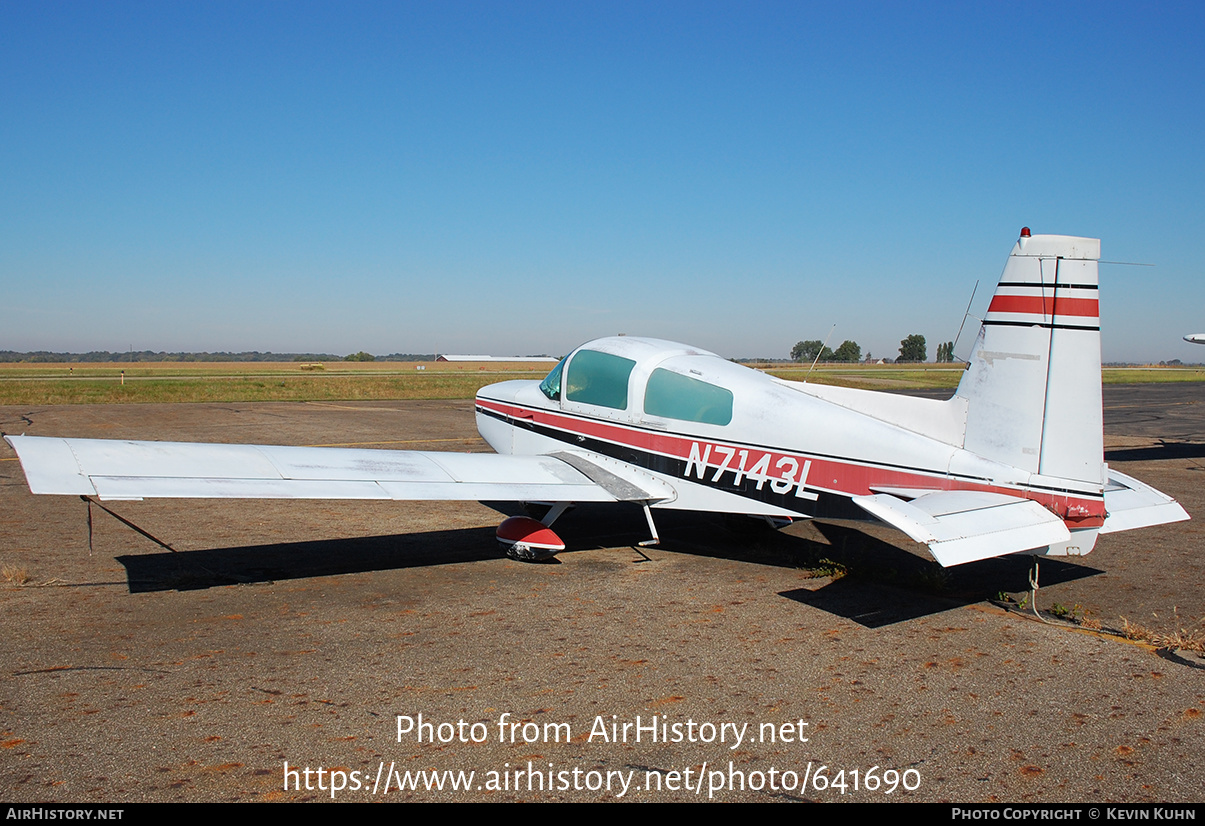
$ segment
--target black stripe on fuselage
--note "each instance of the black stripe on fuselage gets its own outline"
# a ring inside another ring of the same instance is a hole
[[[785,493],[776,493],[772,487],[774,477],[755,480],[746,476],[736,485],[736,467],[725,468],[719,479],[713,481],[716,468],[712,466],[705,468],[702,480],[696,471],[686,476],[687,460],[535,423],[530,420],[510,417],[492,410],[477,407],[478,412],[549,438],[660,474],[785,509],[806,517],[842,518],[866,520],[868,515],[847,496],[808,488],[805,483],[804,491],[818,495],[815,501],[795,496],[795,484]],[[688,437],[672,434],[680,438]]]
[[[726,468],[718,481],[712,482],[714,468],[705,469],[703,480],[698,478],[697,471],[687,476],[685,470],[690,460],[666,455],[538,423],[530,419],[514,417],[476,405],[476,411],[508,424],[652,471],[812,516],[865,519],[865,512],[853,503],[849,495],[805,487],[820,498],[814,503],[795,496],[793,488],[784,494],[774,493],[770,487],[773,477],[766,480],[759,492],[756,488],[756,481],[745,478],[739,486],[735,484],[735,468]],[[858,460],[861,465],[959,481],[993,487],[1000,487],[987,478],[952,474],[940,474],[930,469]],[[560,411],[546,411],[558,416],[714,445],[723,441],[599,420]],[[851,463],[849,458],[831,454],[813,453],[755,444],[724,442],[738,449],[750,449],[842,463]],[[1060,496],[1070,495],[1086,499],[1103,500],[1103,494],[1071,490],[1052,486],[1030,484],[1025,489]],[[515,403],[485,398],[485,400],[510,407]]]

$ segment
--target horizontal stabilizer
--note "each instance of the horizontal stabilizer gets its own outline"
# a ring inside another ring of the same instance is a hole
[[[909,502],[888,494],[852,497],[854,502],[873,516],[898,529],[917,541],[927,544],[935,559],[945,567],[1043,547],[1070,539],[1070,533],[1061,519],[1036,502],[996,493],[965,491],[944,491],[926,494]]]
[[[1186,520],[1190,518],[1186,511],[1173,498],[1127,475],[1109,468],[1108,483],[1104,488],[1106,518],[1100,530],[1103,534]]]
[[[616,497],[572,465],[551,456],[520,456],[485,453],[439,453],[411,451],[77,439],[7,436],[6,440],[16,449],[32,493],[96,495],[103,499],[182,498],[263,498],[613,502]],[[648,493],[644,498],[662,498]]]

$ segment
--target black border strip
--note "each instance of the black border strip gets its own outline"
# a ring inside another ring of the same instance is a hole
[[[1019,287],[1036,288],[1042,288],[1079,289],[1099,291],[1099,285],[1070,283],[1012,282],[999,282],[996,287],[1008,287],[1015,288]]]
[[[1100,332],[1100,326],[1081,326],[1065,324],[1056,324],[1040,322],[1006,321],[992,320],[985,319],[981,324],[988,326],[1039,327],[1047,329],[1053,329],[1087,331]]]

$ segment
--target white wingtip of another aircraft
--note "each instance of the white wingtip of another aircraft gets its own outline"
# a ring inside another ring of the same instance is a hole
[[[1183,337],[1185,341],[1200,344],[1205,344],[1205,333],[1199,333],[1197,334],[1190,334]]]

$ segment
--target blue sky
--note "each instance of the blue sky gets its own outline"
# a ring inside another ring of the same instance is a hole
[[[854,339],[875,355],[895,356],[902,337],[921,332],[931,345],[954,337],[976,280],[982,281],[972,312],[981,313],[1019,230],[1100,237],[1105,260],[1150,263],[1155,267],[1101,266],[1103,347],[1106,360],[1204,359],[1205,349],[1179,340],[1205,328],[1200,241],[1205,210],[1205,4],[607,3],[100,3],[10,2],[0,5],[0,349],[563,353],[589,338],[621,332],[687,341],[729,356],[785,356],[800,338]],[[967,355],[974,324],[957,349]]]

